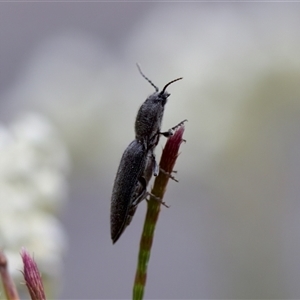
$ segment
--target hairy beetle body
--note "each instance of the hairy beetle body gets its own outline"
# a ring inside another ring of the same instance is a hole
[[[115,178],[111,201],[111,237],[114,244],[117,241],[126,227],[130,224],[138,205],[147,195],[147,186],[154,172],[154,176],[158,174],[158,170],[154,154],[155,147],[157,146],[161,134],[167,136],[171,134],[170,130],[164,133],[160,132],[165,105],[170,94],[165,90],[169,85],[183,78],[178,78],[167,83],[161,91],[144,75],[138,66],[141,75],[155,88],[155,92],[147,98],[138,111],[135,123],[135,140],[131,142],[124,152]]]
[[[137,114],[135,123],[135,127],[136,139],[142,141],[146,144],[148,148],[153,147],[159,138],[158,136],[160,131],[164,110],[164,106],[168,97],[164,97],[169,94],[167,94],[162,97],[158,97],[160,93],[151,94],[141,106]]]
[[[146,196],[146,191],[148,183],[152,176],[155,161],[152,152],[149,152],[145,149],[143,144],[136,140],[133,140],[125,150],[121,159],[114,183],[111,201],[111,237],[114,243],[116,242],[124,230],[129,225],[137,206]]]
[[[154,149],[159,142],[159,138],[164,110],[165,105],[170,94],[166,90],[167,87],[174,82],[182,79],[181,77],[171,81],[165,85],[163,89],[159,91],[158,87],[153,84],[142,72],[138,64],[137,66],[140,72],[143,77],[155,88],[155,92],[149,96],[141,106],[138,111],[135,123],[135,133],[136,139],[140,141],[145,144],[147,149],[153,148]]]
[[[134,194],[132,200],[133,200],[129,208],[128,214],[126,222],[126,226],[124,228],[130,225],[132,219],[139,203],[146,198],[148,194],[147,189],[148,184],[151,179],[153,173],[156,168],[156,163],[154,155],[150,152],[149,152],[147,156],[146,166],[142,175],[139,179],[136,185]]]

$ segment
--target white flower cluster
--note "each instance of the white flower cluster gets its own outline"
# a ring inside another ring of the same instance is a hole
[[[60,274],[62,255],[66,248],[66,238],[62,226],[56,217],[67,197],[67,185],[66,178],[69,168],[69,158],[65,148],[51,124],[41,115],[29,113],[21,116],[7,128],[0,124],[0,241],[0,247],[7,255],[10,271],[17,283],[23,280],[17,280],[23,276],[19,270],[23,269],[20,255],[21,247],[25,246],[34,256],[38,261],[40,272],[46,276],[42,278],[52,278]]]

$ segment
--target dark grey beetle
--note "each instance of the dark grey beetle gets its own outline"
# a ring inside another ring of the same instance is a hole
[[[112,194],[111,203],[111,237],[114,244],[117,241],[125,229],[130,223],[136,210],[137,206],[147,195],[147,186],[153,174],[156,176],[158,175],[158,168],[154,154],[154,150],[158,143],[160,135],[168,136],[172,135],[172,131],[176,126],[166,132],[160,132],[164,109],[164,107],[170,94],[166,92],[166,88],[172,83],[183,78],[176,79],[166,84],[160,93],[157,87],[143,74],[138,66],[141,75],[155,88],[156,92],[149,96],[141,106],[138,112],[135,123],[135,140],[131,142],[124,152],[115,178]]]
[[[136,139],[146,144],[146,149],[153,148],[158,144],[160,135],[161,134],[167,137],[172,134],[171,130],[164,132],[160,132],[164,110],[165,105],[170,94],[165,90],[169,85],[177,81],[182,79],[182,77],[176,79],[171,81],[165,85],[160,93],[158,87],[153,84],[142,72],[138,64],[137,65],[141,75],[155,88],[156,92],[150,95],[141,106],[137,114],[135,125],[135,133]]]
[[[130,223],[136,210],[137,206],[147,195],[147,186],[152,176],[155,165],[155,159],[151,151],[145,151],[143,144],[136,140],[134,140],[126,149],[121,159],[114,183],[111,201],[111,237],[114,244],[117,241],[125,229]]]

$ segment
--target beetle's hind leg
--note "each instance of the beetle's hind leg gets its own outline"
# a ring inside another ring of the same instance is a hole
[[[150,196],[151,197],[156,201],[167,208],[171,207],[165,203],[165,202],[160,199],[162,198],[157,197],[150,192],[147,192],[147,196]],[[146,198],[147,202],[148,201],[151,200]]]
[[[175,181],[176,182],[180,182],[170,173],[165,171],[164,169],[160,168],[160,172],[161,172],[166,175],[171,179]],[[172,171],[172,173],[177,173],[177,171]]]

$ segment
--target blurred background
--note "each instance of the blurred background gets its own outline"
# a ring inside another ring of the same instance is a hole
[[[21,267],[20,247],[25,246],[35,257],[50,290],[48,298],[73,299],[122,299],[131,297],[139,242],[147,204],[141,203],[132,222],[115,245],[111,244],[109,219],[112,184],[122,153],[134,136],[133,126],[138,107],[154,90],[139,74],[135,64],[139,62],[144,73],[160,88],[172,79],[183,76],[183,80],[167,88],[171,95],[166,106],[163,124],[165,130],[187,118],[185,140],[176,167],[179,183],[170,182],[164,199],[171,208],[162,207],[151,255],[145,298],[152,299],[300,299],[300,205],[299,201],[300,159],[300,3],[235,3],[79,2],[26,2],[0,3],[0,188],[0,247],[9,254],[11,270],[18,279]],[[163,137],[155,153],[159,159],[164,141]]]

